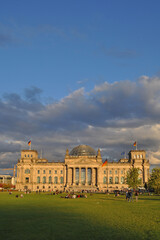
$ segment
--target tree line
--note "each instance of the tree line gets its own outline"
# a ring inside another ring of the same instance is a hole
[[[156,193],[159,194],[160,192],[160,168],[153,168],[147,185],[146,182],[144,187],[148,190],[152,190]],[[126,178],[126,182],[130,188],[136,189],[140,186],[142,185],[142,181],[143,180],[139,179],[139,168],[130,168],[128,172]]]

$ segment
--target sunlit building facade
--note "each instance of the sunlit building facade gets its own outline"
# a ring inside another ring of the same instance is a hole
[[[79,145],[71,150],[71,153],[67,148],[65,158],[63,162],[50,162],[46,159],[39,158],[37,150],[21,150],[21,159],[18,160],[17,167],[17,180],[16,189],[19,190],[44,191],[54,191],[58,190],[63,191],[67,190],[72,191],[72,190],[77,191],[85,190],[98,191],[112,191],[117,189],[122,190],[128,187],[126,183],[126,176],[127,172],[130,168],[134,167],[139,169],[139,177],[141,180],[141,186],[148,182],[149,174],[149,166],[150,168],[149,160],[146,160],[146,152],[143,150],[131,150],[129,153],[129,158],[127,159],[125,158],[121,159],[117,162],[108,162],[105,164],[103,164],[100,150],[96,151],[89,146],[85,145]]]

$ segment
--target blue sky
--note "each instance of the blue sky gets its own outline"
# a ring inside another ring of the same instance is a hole
[[[160,55],[160,16],[159,12],[160,4],[158,0],[151,1],[147,0],[131,1],[126,0],[100,1],[89,0],[81,1],[49,1],[36,0],[32,1],[9,0],[0,2],[0,79],[1,83],[0,94],[0,104],[1,116],[0,121],[2,145],[0,149],[0,161],[2,165],[10,165],[9,159],[13,157],[12,164],[30,137],[35,144],[35,148],[42,149],[41,139],[47,143],[43,147],[47,157],[52,160],[53,157],[63,159],[66,147],[70,148],[80,143],[88,144],[96,148],[101,147],[103,151],[103,156],[118,159],[121,152],[130,150],[132,142],[136,140],[141,143],[141,148],[148,150],[151,161],[155,164],[159,164],[160,160],[159,117],[160,63],[159,59]]]
[[[9,92],[15,92],[22,93],[23,89],[33,85],[43,89],[43,96],[59,99],[83,85],[88,90],[92,89],[94,85],[106,81],[111,82],[128,79],[134,81],[142,75],[152,76],[159,74],[160,70],[159,63],[159,44],[160,40],[159,27],[160,18],[159,13],[159,9],[160,5],[159,1],[71,1],[18,1],[5,1],[1,2],[0,15],[0,29],[1,33],[0,44],[0,67],[1,65],[0,77],[3,82],[0,93]]]

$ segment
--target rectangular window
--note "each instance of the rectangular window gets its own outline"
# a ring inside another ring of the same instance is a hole
[[[57,170],[55,170],[55,174],[57,174]]]
[[[60,173],[63,174],[63,170],[61,170]]]
[[[124,177],[121,177],[121,184],[124,184]]]
[[[46,177],[43,177],[43,181],[42,181],[44,185],[46,182]]]
[[[117,172],[119,171],[115,170],[115,174],[119,173]]]
[[[115,184],[118,184],[119,180],[117,176],[115,178]]]
[[[113,182],[113,178],[111,177],[109,177],[109,184],[112,184]]]
[[[104,174],[106,174],[106,170],[104,170]]]
[[[105,176],[103,179],[103,184],[106,184],[107,182],[107,178]]]
[[[37,183],[40,183],[40,177],[38,175],[37,179]]]
[[[45,170],[43,170],[43,174],[45,174]]]
[[[40,170],[37,170],[37,173],[40,174]]]
[[[58,178],[56,177],[54,177],[54,184],[57,184],[58,182]]]
[[[63,177],[60,178],[60,183],[63,184]]]
[[[123,170],[121,170],[121,174],[123,174]]]
[[[112,170],[110,170],[109,173],[112,174]]]
[[[51,170],[49,170],[49,174],[51,174]]]
[[[50,175],[49,180],[49,184],[53,183],[52,182],[52,177]]]
[[[25,183],[29,183],[29,178],[27,176],[25,179]]]

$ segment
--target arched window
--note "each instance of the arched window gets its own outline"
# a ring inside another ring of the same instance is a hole
[[[50,185],[52,182],[52,178],[53,177],[49,176],[49,181]]]
[[[107,178],[105,176],[103,179],[103,184],[106,184],[107,182]]]
[[[58,178],[56,177],[54,177],[54,184],[57,184],[58,182]]]
[[[63,184],[63,177],[60,177],[60,183]]]
[[[43,184],[46,183],[46,177],[43,177]]]
[[[40,183],[40,177],[38,175],[37,179],[37,183]]]
[[[30,172],[29,168],[28,170],[27,168],[25,171],[26,174],[29,174]]]

